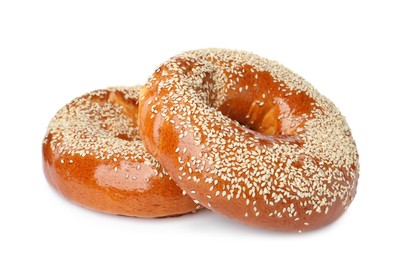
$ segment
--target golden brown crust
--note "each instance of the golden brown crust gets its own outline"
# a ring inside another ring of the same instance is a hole
[[[46,177],[51,185],[66,198],[82,206],[95,210],[112,214],[142,217],[161,217],[185,214],[194,211],[198,207],[189,196],[182,194],[182,190],[177,186],[165,172],[161,166],[151,155],[147,153],[138,135],[137,120],[138,92],[137,88],[114,88],[110,89],[94,91],[74,100],[59,111],[51,122],[43,144],[43,166]]]
[[[357,150],[346,121],[335,106],[328,99],[321,95],[305,80],[279,64],[246,52],[215,49],[206,49],[183,53],[173,58],[160,66],[142,89],[139,110],[139,126],[144,144],[150,153],[154,155],[182,189],[205,207],[247,224],[277,230],[302,232],[329,224],[340,216],[352,201],[356,192],[359,168]]]

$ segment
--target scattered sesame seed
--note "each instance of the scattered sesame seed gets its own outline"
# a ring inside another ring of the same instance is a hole
[[[94,91],[75,99],[70,103],[59,110],[49,124],[46,135],[43,142],[49,144],[51,151],[58,154],[60,159],[61,164],[76,164],[76,168],[92,158],[108,164],[112,172],[123,172],[120,178],[129,180],[137,180],[139,175],[133,176],[135,169],[139,171],[145,165],[150,167],[150,177],[143,180],[148,183],[154,178],[162,178],[167,175],[168,186],[173,182],[155,158],[148,153],[141,140],[137,124],[133,119],[126,111],[123,102],[129,105],[133,104],[138,108],[139,93],[138,89],[134,87],[126,88],[117,87],[104,90],[100,90]],[[159,105],[152,101],[154,106],[153,109],[154,113],[161,112]],[[124,165],[131,165],[134,171],[125,171]],[[122,161],[120,165],[116,166],[118,161]],[[143,174],[149,172],[146,166],[146,170]],[[117,101],[114,101],[114,97],[117,97]]]
[[[174,118],[179,128],[177,135],[180,140],[190,134],[190,138],[184,139],[184,145],[196,148],[184,151],[188,155],[183,156],[183,151],[178,151],[178,162],[184,166],[196,182],[187,182],[188,190],[204,185],[217,196],[221,195],[231,208],[237,205],[250,205],[256,201],[265,202],[253,208],[256,215],[263,214],[276,218],[276,221],[285,221],[289,218],[295,221],[307,220],[307,216],[326,210],[339,199],[345,208],[350,204],[358,175],[358,157],[356,147],[348,126],[344,118],[328,99],[318,93],[308,82],[279,64],[249,53],[217,49],[205,49],[184,53],[171,59],[160,69],[168,71],[168,77],[157,78],[154,82],[150,79],[147,87],[158,89],[153,93],[167,93],[168,102],[158,111],[166,110],[164,115],[157,114],[158,119]],[[229,118],[231,112],[219,111],[222,104],[228,105],[227,101],[244,90],[248,91],[250,83],[255,92],[260,90],[262,99],[255,106],[243,104],[243,116],[241,124]],[[257,130],[263,131],[263,122],[268,122],[268,126],[276,123],[276,128],[265,138]],[[255,77],[249,82],[240,82],[250,71]],[[189,63],[184,73],[177,62]],[[195,87],[198,94],[194,97],[187,94]],[[272,82],[262,89],[265,84],[264,79],[272,77]],[[302,102],[301,108],[290,107],[296,102]],[[226,207],[221,208],[213,206],[222,212]],[[248,130],[244,125],[249,126],[255,131]],[[183,170],[179,170],[176,174],[180,175]],[[279,211],[270,209],[276,206]],[[190,165],[186,160],[190,156]],[[239,204],[236,200],[243,200]]]

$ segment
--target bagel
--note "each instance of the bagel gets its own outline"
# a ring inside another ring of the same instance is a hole
[[[174,183],[154,157],[147,153],[138,134],[137,122],[138,88],[124,88],[120,87],[94,91],[75,99],[59,111],[50,123],[42,145],[44,173],[50,184],[66,198],[81,206],[105,213],[141,217],[161,217],[179,215],[195,211],[198,207],[189,196],[182,194],[182,190]]]
[[[140,134],[147,150],[157,159],[179,186],[197,202],[209,209],[249,225],[280,231],[301,232],[325,226],[339,217],[350,204],[355,196],[359,173],[358,153],[347,122],[332,102],[318,92],[304,79],[278,63],[247,52],[221,49],[203,49],[182,53],[165,62],[155,71],[141,91],[139,109],[139,122]]]

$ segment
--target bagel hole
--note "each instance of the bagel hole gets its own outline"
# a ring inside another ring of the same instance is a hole
[[[126,99],[121,91],[115,90],[109,93],[108,101],[116,107],[122,107],[122,114],[129,119],[129,126],[125,129],[126,126],[123,127],[126,132],[120,133],[121,129],[114,129],[114,132],[116,132],[116,138],[118,138],[127,141],[133,141],[137,139],[139,135],[138,124],[138,107],[136,99]]]
[[[123,93],[119,91],[115,91],[111,92],[108,99],[109,102],[118,107],[118,106],[123,108],[122,113],[126,116],[131,119],[134,127],[138,127],[138,109],[137,100],[133,99],[127,99],[125,98]]]
[[[297,92],[288,88],[282,81],[278,81],[273,78],[269,72],[263,72],[253,73],[251,66],[245,66],[243,77],[232,87],[226,93],[224,101],[217,109],[230,118],[236,121],[244,127],[264,135],[271,136],[294,136],[298,128],[303,126],[306,121],[310,119],[309,116],[313,108],[315,107],[313,99],[303,92]]]
[[[128,141],[132,141],[135,139],[133,138],[127,134],[117,134],[116,137],[123,140]]]
[[[278,119],[281,112],[281,110],[278,105],[267,104],[261,108],[256,102],[246,106],[248,107],[242,111],[238,111],[240,107],[244,107],[240,104],[238,104],[237,100],[230,100],[220,106],[219,110],[226,116],[235,121],[245,128],[264,135],[273,136],[278,136],[283,134],[287,135],[282,129],[280,123]]]

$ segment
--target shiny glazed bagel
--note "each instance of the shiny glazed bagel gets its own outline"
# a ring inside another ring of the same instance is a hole
[[[46,178],[56,190],[68,199],[82,206],[98,211],[113,214],[142,217],[160,217],[178,215],[194,211],[198,207],[189,196],[182,194],[182,190],[174,183],[154,157],[149,154],[144,147],[138,134],[137,122],[138,88],[113,88],[111,89],[94,91],[74,100],[59,111],[50,123],[43,144],[43,165]]]
[[[203,49],[184,53],[170,59],[159,67],[141,90],[141,98],[139,106],[139,125],[141,137],[148,151],[155,156],[180,187],[197,202],[212,210],[249,225],[275,230],[300,232],[318,228],[334,221],[345,211],[355,196],[359,169],[357,149],[346,121],[334,104],[315,90],[308,82],[280,64],[246,52],[217,49]]]

